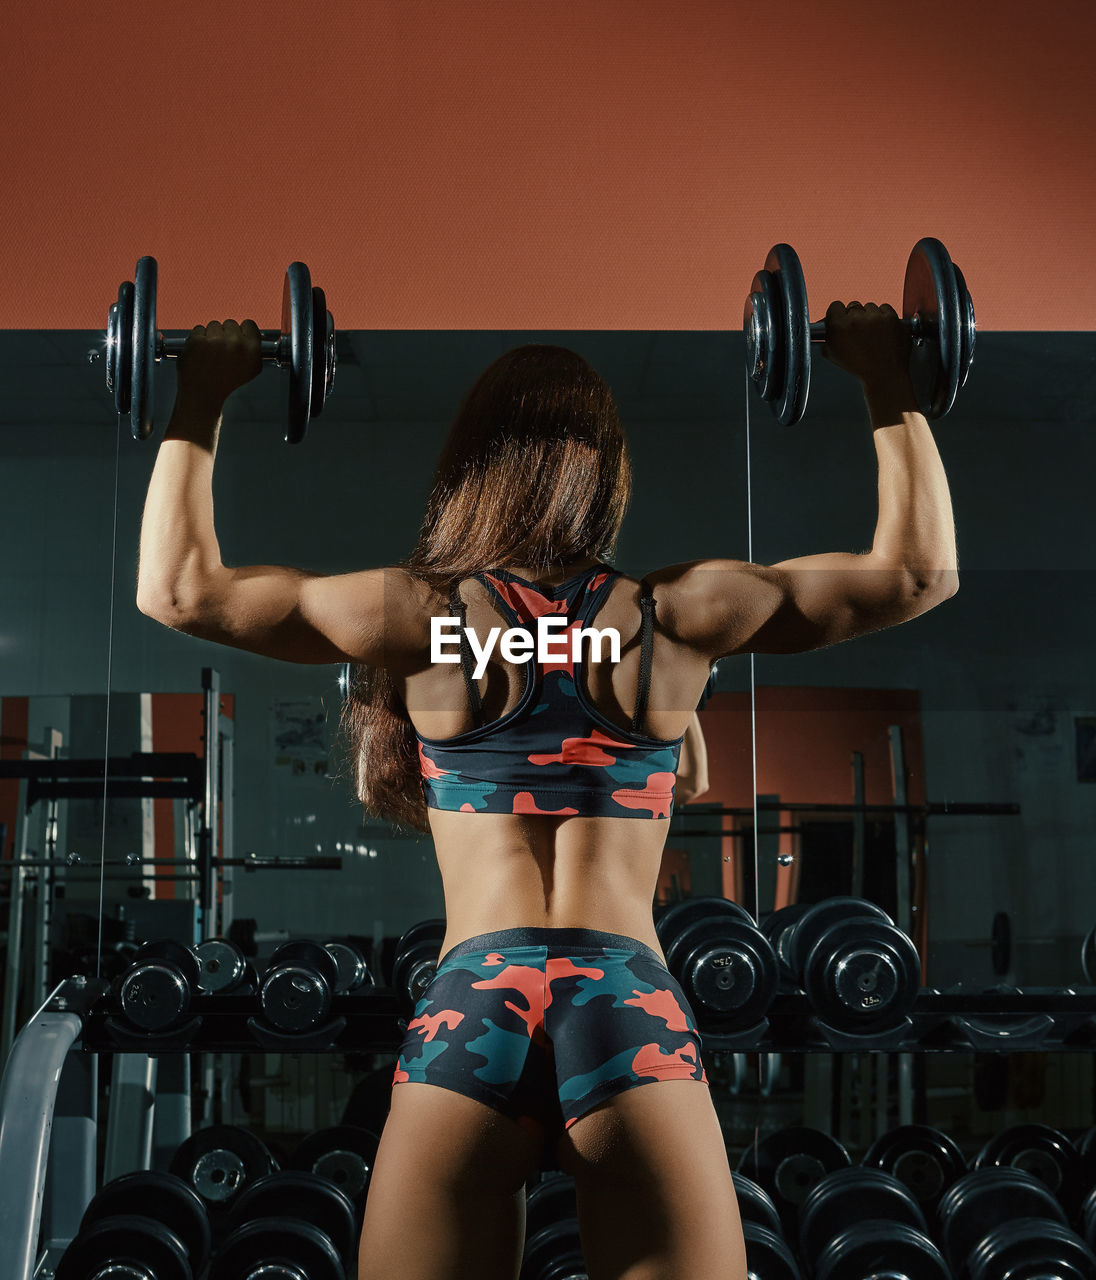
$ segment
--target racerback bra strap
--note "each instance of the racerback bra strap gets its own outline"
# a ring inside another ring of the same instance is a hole
[[[640,726],[645,715],[650,682],[653,647],[654,600],[650,583],[645,579],[641,579],[641,590],[640,603],[642,611],[641,626],[641,647],[640,668],[636,704],[631,727],[633,733],[642,733]]]
[[[459,583],[455,581],[451,584],[449,601],[450,615],[459,617],[460,629],[460,658],[470,705],[472,710],[474,727],[478,728],[483,725],[482,706],[478,688],[473,677],[472,656],[465,631],[466,621],[466,606],[459,594]]]

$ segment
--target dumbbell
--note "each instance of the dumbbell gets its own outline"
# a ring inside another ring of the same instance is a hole
[[[319,1130],[306,1137],[295,1149],[288,1163],[291,1168],[308,1172],[325,1178],[339,1188],[354,1204],[359,1214],[363,1208],[379,1145],[379,1136],[366,1129],[349,1126],[336,1126]]]
[[[195,1280],[204,1273],[211,1251],[211,1229],[202,1201],[184,1181],[168,1173],[137,1172],[117,1178],[97,1192],[84,1214],[78,1234],[65,1251],[56,1272],[57,1280]]]
[[[1021,1169],[1037,1178],[1060,1203],[1072,1221],[1077,1215],[1086,1189],[1083,1180],[1081,1155],[1066,1135],[1051,1127],[1040,1123],[1028,1123],[1007,1128],[988,1141],[978,1153],[971,1165],[973,1169],[997,1166]]]
[[[850,1166],[851,1160],[847,1150],[838,1140],[823,1132],[807,1127],[791,1126],[769,1134],[743,1152],[737,1167],[738,1171],[762,1187],[773,1200],[786,1235],[794,1234],[799,1209],[808,1194],[828,1173]]]
[[[939,1235],[957,1280],[1028,1280],[1052,1276],[1059,1280],[1092,1280],[1096,1273],[1096,1256],[1067,1225],[1065,1212],[1047,1188],[1034,1175],[1012,1167],[987,1167],[970,1172],[956,1182],[943,1197],[938,1210]]]
[[[216,1125],[199,1130],[181,1144],[170,1160],[170,1172],[180,1178],[198,1195],[205,1205],[217,1234],[239,1194],[250,1185],[278,1170],[277,1162],[263,1142],[248,1130],[231,1125]]]
[[[925,237],[916,244],[907,263],[903,292],[903,320],[913,338],[910,369],[918,404],[926,418],[941,418],[952,408],[959,389],[965,384],[973,358],[976,334],[973,304],[962,273],[939,240]],[[744,309],[747,372],[753,384],[784,426],[794,425],[803,416],[809,392],[811,344],[826,342],[826,321],[811,323],[801,263],[791,246],[781,243],[770,249],[763,269],[755,275]]]
[[[574,1180],[564,1173],[552,1173],[543,1178],[526,1193],[526,1240],[519,1280],[586,1280],[587,1274],[579,1236],[577,1201]]]
[[[738,904],[721,897],[701,897],[677,902],[660,915],[655,931],[665,954],[668,969],[684,989],[702,1035],[729,1035],[756,1027],[763,1019],[778,986],[778,967],[775,953],[746,910]]]
[[[443,918],[433,918],[419,922],[404,932],[396,943],[391,985],[399,998],[405,1012],[412,1011],[435,975],[447,924]]]
[[[810,909],[812,904],[797,902],[778,909],[762,918],[759,927],[772,946],[777,957],[781,982],[789,985],[798,986],[798,979],[791,967],[788,950],[792,928],[805,913]]]
[[[354,1270],[357,1251],[357,1223],[354,1208],[349,1199],[326,1179],[306,1171],[272,1173],[243,1191],[232,1211],[229,1233],[214,1257],[209,1280],[321,1280],[345,1280]]]
[[[912,1193],[895,1176],[874,1168],[850,1167],[833,1171],[821,1179],[804,1198],[798,1217],[799,1255],[810,1264],[815,1277],[826,1276],[833,1280],[857,1280],[884,1272],[891,1280],[951,1279],[942,1255],[930,1239],[924,1214]]]
[[[288,267],[283,288],[281,330],[261,332],[262,359],[290,370],[289,395],[289,419],[285,440],[295,444],[304,437],[309,419],[318,416],[332,387],[336,364],[334,323],[322,290],[312,286],[308,267],[297,261]],[[156,330],[157,264],[152,256],[139,258],[133,282],[123,282],[108,315],[106,351],[106,381],[119,414],[129,414],[133,438],[144,441],[152,432],[153,374],[155,362],[179,356],[185,346],[186,336],[165,337]]]
[[[335,993],[339,995],[357,993],[373,986],[374,980],[363,951],[358,945],[348,940],[330,940],[322,944],[336,962],[337,974]]]
[[[779,944],[786,949],[788,962],[822,1022],[848,1033],[869,1033],[896,1028],[915,1002],[920,986],[920,961],[913,943],[879,906],[862,899],[836,896],[814,905],[793,924]]]
[[[276,949],[262,977],[260,985],[260,1003],[266,1019],[280,1031],[295,1033],[306,1031],[320,1025],[328,1015],[338,980],[338,967],[335,959],[322,945],[306,940],[286,942]]]
[[[116,984],[117,1001],[125,1021],[137,1030],[154,1033],[163,1032],[181,1024],[189,1009],[192,995],[199,987],[200,965],[193,951],[170,938],[143,944]]]
[[[897,1127],[881,1136],[868,1148],[861,1162],[864,1167],[882,1170],[896,1177],[912,1194],[927,1217],[934,1215],[940,1200],[949,1187],[967,1172],[966,1162],[958,1145],[944,1133],[929,1126],[911,1124]]]
[[[211,938],[197,944],[193,949],[200,966],[198,989],[203,994],[252,994],[258,989],[258,979],[254,968],[245,958],[240,948],[232,941],[222,938]]]

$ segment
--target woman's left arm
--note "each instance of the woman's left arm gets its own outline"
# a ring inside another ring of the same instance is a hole
[[[253,321],[195,328],[178,362],[178,391],[169,426],[158,451],[145,502],[140,541],[137,605],[144,614],[185,633],[280,659],[304,663],[360,662],[385,666],[421,642],[422,614],[412,607],[418,585],[398,566],[327,576],[282,566],[260,565],[232,568],[223,564],[214,524],[213,471],[224,403],[233,390],[249,381],[261,368],[259,332]]]

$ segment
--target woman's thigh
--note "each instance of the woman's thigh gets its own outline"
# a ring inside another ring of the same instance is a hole
[[[543,1142],[516,1122],[482,1102],[452,1090],[425,1083],[403,1082],[393,1089],[391,1109],[384,1128],[369,1187],[359,1257],[358,1280],[459,1280],[474,1275],[490,1280],[515,1280],[519,1271],[524,1235],[524,1183],[538,1166]]]
[[[741,1223],[723,1137],[707,1085],[699,1080],[647,1081],[609,1098],[578,1119],[565,1131],[556,1149],[562,1168],[575,1178],[583,1249],[591,1280],[681,1280],[701,1276],[708,1280],[745,1280],[747,1273]]]

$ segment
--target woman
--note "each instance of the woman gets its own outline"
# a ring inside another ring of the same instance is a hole
[[[260,369],[258,328],[250,321],[196,328],[180,358],[177,404],[150,481],[142,531],[138,606],[151,617],[192,634],[294,662],[359,664],[346,724],[359,761],[358,791],[372,812],[431,832],[443,880],[447,927],[437,974],[408,1025],[367,1205],[358,1280],[517,1277],[524,1232],[524,1184],[549,1150],[576,1180],[584,1251],[592,1280],[742,1280],[747,1266],[725,1145],[708,1089],[692,1012],[665,964],[652,921],[652,900],[668,826],[680,744],[715,660],[730,654],[808,650],[911,619],[953,594],[957,585],[954,533],[946,476],[908,379],[909,338],[890,307],[831,306],[827,356],[862,379],[879,459],[879,514],[871,552],[816,555],[767,566],[717,558],[657,569],[639,583],[609,564],[631,492],[629,457],[609,389],[579,356],[555,347],[520,347],[490,365],[467,396],[444,448],[416,547],[402,565],[328,577],[276,566],[225,567],[213,529],[212,472],[223,400]],[[498,646],[477,676],[471,650],[495,629],[547,616],[618,633],[619,660],[505,658]],[[459,619],[462,653],[431,651],[433,618]]]

